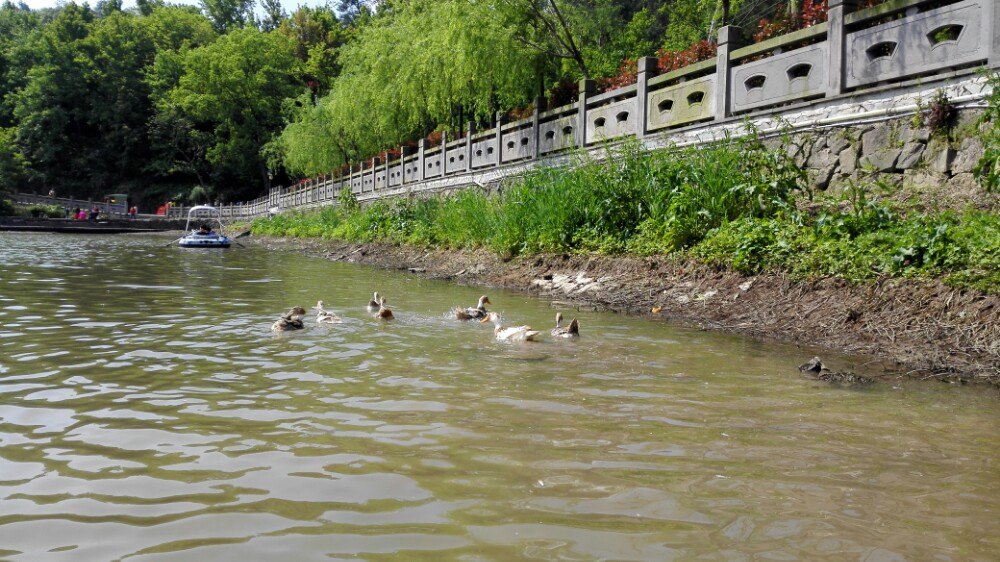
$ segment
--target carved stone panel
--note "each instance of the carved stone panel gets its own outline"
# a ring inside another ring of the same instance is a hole
[[[715,75],[709,75],[650,92],[648,96],[648,129],[653,130],[680,125],[713,118],[715,113]]]
[[[440,150],[433,153],[425,154],[424,163],[425,168],[424,173],[426,178],[438,177],[442,174],[441,154]]]
[[[574,131],[576,127],[576,116],[572,115],[539,124],[540,130],[539,140],[541,153],[545,153],[572,147],[574,144]]]
[[[871,28],[847,34],[846,82],[846,87],[855,87],[975,62],[987,58],[987,42],[983,37],[984,3],[997,0],[967,0],[967,1],[909,16]]]
[[[408,183],[417,179],[418,170],[418,158],[415,154],[407,157],[404,161],[402,167],[404,176],[403,179]]]
[[[401,185],[402,181],[402,169],[401,165],[397,163],[389,166],[389,181],[388,183],[389,187],[393,187]]]
[[[631,98],[600,107],[589,109],[587,113],[586,143],[593,143],[626,135],[634,135],[637,121],[635,99]]]
[[[502,136],[502,162],[507,162],[530,157],[533,153],[534,147],[534,141],[531,127],[517,130],[507,133]]]
[[[446,163],[442,166],[446,166],[446,173],[450,173],[464,171],[468,170],[465,154],[466,148],[464,143],[461,143],[455,146],[448,147],[446,155]]]
[[[733,68],[730,89],[733,111],[738,112],[774,104],[821,95],[825,90],[827,55],[827,41],[817,44],[808,46],[762,60],[748,63]]]
[[[472,147],[472,167],[480,167],[494,165],[496,161],[495,151],[496,139],[494,134],[490,136],[473,142]]]

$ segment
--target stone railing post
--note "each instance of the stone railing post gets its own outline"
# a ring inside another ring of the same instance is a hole
[[[844,93],[844,87],[846,75],[846,38],[845,15],[846,10],[857,5],[857,0],[828,0],[828,29],[827,34],[828,60],[826,97],[830,97]]]
[[[985,3],[986,17],[985,26],[988,56],[988,60],[987,65],[992,68],[1000,68],[1000,5],[995,1]]]
[[[371,158],[371,173],[370,171],[371,179],[372,191],[375,191],[376,187],[376,177],[379,159],[376,155]],[[362,187],[361,191],[363,191],[363,179],[362,182]]]
[[[440,143],[441,151],[439,156],[439,160],[441,168],[441,176],[442,178],[447,175],[449,171],[447,155],[447,150],[448,138],[447,131],[442,131],[441,144]]]
[[[400,146],[400,186],[405,185],[406,181],[406,159],[407,153],[406,146]]]
[[[537,96],[534,100],[534,110],[532,118],[532,133],[533,146],[531,158],[536,160],[540,154],[540,141],[541,137],[540,132],[540,122],[541,114],[546,108],[546,98],[542,96]]]
[[[638,70],[636,88],[636,134],[637,138],[641,139],[648,134],[648,80],[656,75],[658,71],[658,60],[653,57],[641,57],[638,61]]]
[[[425,139],[421,139],[418,144],[418,168],[417,181],[423,181],[426,179],[426,175],[425,152],[428,146],[428,141]]]
[[[588,99],[593,96],[596,91],[596,82],[588,79],[581,79],[579,83],[578,112],[577,126],[575,128],[574,141],[577,147],[584,147],[586,143],[587,122],[586,117]]]
[[[389,177],[390,172],[389,169],[391,164],[390,159],[390,155],[388,151],[384,153],[385,160],[383,168],[384,172],[383,184],[383,188],[388,189],[389,187],[390,175]]]
[[[731,78],[731,65],[730,52],[737,47],[740,40],[740,29],[735,26],[728,25],[721,27],[718,31],[715,104],[715,119],[723,119],[732,116],[732,100],[730,84]]]
[[[472,167],[472,139],[476,130],[474,122],[469,121],[467,125],[465,152],[465,170],[471,173]]]
[[[495,164],[498,168],[502,163],[502,150],[503,146],[502,141],[502,127],[504,120],[504,114],[498,110],[495,115],[495,147],[496,151]]]

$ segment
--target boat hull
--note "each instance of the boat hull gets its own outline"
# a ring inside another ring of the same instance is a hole
[[[206,236],[190,235],[182,238],[178,241],[179,247],[186,248],[228,248],[232,245],[229,238],[225,236]]]

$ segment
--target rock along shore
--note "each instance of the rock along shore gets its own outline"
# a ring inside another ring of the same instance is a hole
[[[359,244],[315,239],[252,237],[247,241],[269,249],[300,251],[334,260],[408,271],[430,278],[522,291],[564,301],[569,304],[640,315],[767,340],[824,348],[840,353],[869,356],[885,377],[936,378],[953,382],[978,382],[1000,386],[1000,297],[973,290],[952,288],[938,281],[888,279],[857,285],[832,277],[813,281],[793,280],[779,273],[748,276],[688,261],[662,257],[614,257],[564,254],[525,256],[505,260],[486,250],[462,251],[431,249],[380,243]]]

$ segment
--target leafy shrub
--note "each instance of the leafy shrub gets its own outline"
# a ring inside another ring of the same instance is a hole
[[[757,29],[753,36],[753,42],[758,43],[782,35],[827,21],[828,15],[827,0],[805,0],[800,9],[797,13],[791,13],[788,9],[787,4],[778,4],[772,19],[763,18],[758,22]]]
[[[882,275],[907,276],[945,276],[945,281],[957,286],[969,286],[990,292],[1000,292],[1000,223],[995,214],[978,211],[962,213],[922,214],[905,218],[895,217],[867,224],[869,229],[854,233],[837,228],[824,227],[815,222],[799,223],[790,214],[766,219],[744,217],[713,230],[706,239],[691,250],[691,254],[710,263],[726,266],[747,274],[779,270],[786,271],[797,277],[835,276],[852,281],[864,281]],[[852,213],[831,210],[822,215],[827,225],[856,219]]]
[[[701,40],[680,51],[670,51],[661,48],[657,53],[659,72],[664,73],[679,69],[692,64],[713,58],[717,53],[717,46],[707,40]]]
[[[987,74],[988,82],[992,90],[988,100],[987,107],[979,122],[982,132],[982,139],[984,147],[984,153],[977,164],[974,171],[979,181],[988,192],[1000,191],[1000,73],[992,72]]]
[[[23,208],[20,214],[34,218],[40,218],[44,217],[49,218],[63,218],[66,216],[66,212],[63,207],[56,205],[34,204]]]

